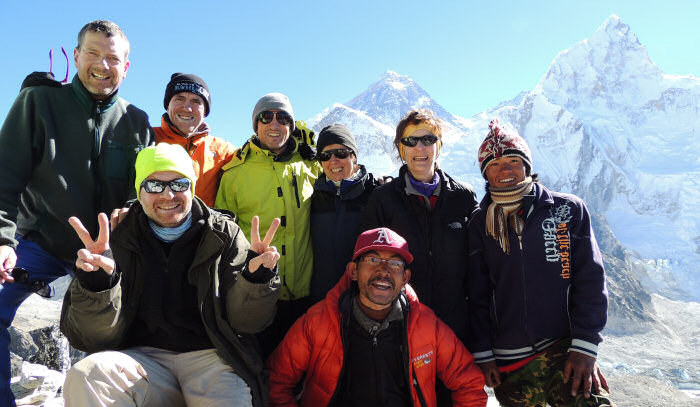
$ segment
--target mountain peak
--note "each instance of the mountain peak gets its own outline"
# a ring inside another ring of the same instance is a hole
[[[409,77],[405,75],[402,75],[388,69],[382,76],[377,83],[385,84],[394,89],[401,91],[414,84],[414,81]]]
[[[664,72],[650,60],[647,50],[627,24],[615,15],[611,15],[599,27],[590,38],[579,42],[572,47],[560,53],[553,61],[547,73],[541,80],[538,86],[549,100],[575,112],[580,108],[589,112],[595,106],[625,106],[631,94],[633,100],[643,104],[650,100],[658,98],[661,90],[659,84]]]
[[[381,77],[380,80],[389,79],[393,79],[410,80],[409,76],[403,75],[391,70],[387,70]]]
[[[627,25],[620,19],[620,17],[614,14],[611,14],[601,25],[598,29],[607,30],[609,26],[610,27],[616,27],[621,24],[625,26]]]
[[[606,19],[596,31],[590,40],[599,43],[622,43],[632,45],[634,48],[643,47],[638,38],[628,25],[617,16],[613,14]]]
[[[431,110],[439,117],[455,126],[459,127],[452,115],[433,100],[427,92],[423,89],[410,77],[388,70],[375,82],[370,85],[365,91],[348,102],[346,106],[361,112],[380,123],[394,127],[407,112],[415,108],[425,108]]]

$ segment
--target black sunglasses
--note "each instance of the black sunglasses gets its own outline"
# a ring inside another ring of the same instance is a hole
[[[161,193],[165,190],[166,186],[170,188],[173,192],[183,192],[188,190],[191,186],[191,181],[187,178],[179,178],[181,179],[170,180],[172,181],[149,180],[144,180],[141,184],[145,191],[149,193]]]
[[[346,159],[349,155],[353,154],[353,151],[348,149],[329,149],[318,154],[319,161],[324,162],[330,160],[332,155],[335,155],[338,159]]]
[[[436,143],[439,139],[437,136],[430,134],[418,137],[411,136],[403,138],[399,141],[404,145],[410,147],[415,147],[419,141],[425,146],[429,146]]]
[[[258,119],[261,123],[265,124],[269,124],[276,117],[279,124],[283,126],[292,124],[292,118],[288,113],[281,111],[276,112],[270,111],[263,111],[258,115]]]
[[[28,286],[37,294],[45,298],[51,298],[53,295],[53,291],[52,286],[47,283],[43,281],[33,280],[30,279],[30,274],[29,270],[19,267],[15,267],[6,271],[13,276],[15,283],[22,284]]]

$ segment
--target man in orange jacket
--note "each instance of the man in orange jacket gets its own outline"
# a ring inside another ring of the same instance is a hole
[[[193,74],[174,73],[166,88],[164,102],[164,106],[166,110],[161,119],[161,127],[154,127],[156,142],[181,145],[188,153],[193,161],[197,178],[195,195],[204,201],[206,205],[213,207],[222,173],[221,167],[231,159],[235,150],[234,146],[225,140],[209,135],[209,126],[203,120],[210,113],[211,97],[207,84],[199,77]]]
[[[486,406],[487,397],[484,391],[484,378],[471,355],[449,327],[439,320],[428,307],[420,303],[413,290],[407,284],[411,274],[408,265],[414,260],[404,239],[389,228],[377,228],[362,233],[357,240],[352,261],[347,265],[344,277],[327,295],[325,299],[314,306],[296,322],[267,362],[270,373],[270,406],[296,406],[295,388],[305,375],[303,390],[300,402],[301,406],[436,406],[435,381],[438,376],[451,391],[454,406]]]

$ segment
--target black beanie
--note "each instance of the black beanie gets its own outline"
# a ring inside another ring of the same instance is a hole
[[[341,144],[352,150],[355,156],[358,157],[358,152],[354,136],[350,130],[345,126],[341,124],[334,124],[324,127],[319,134],[317,144],[317,151],[321,153],[326,146],[333,144]]]
[[[199,77],[193,74],[174,73],[166,87],[164,102],[164,106],[166,110],[172,97],[177,94],[183,92],[189,92],[200,96],[205,102],[205,117],[209,115],[211,102],[210,93],[207,85],[205,81]]]

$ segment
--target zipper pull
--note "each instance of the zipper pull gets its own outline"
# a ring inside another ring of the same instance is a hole
[[[520,235],[518,235],[518,237],[520,249],[522,252],[522,236]]]

